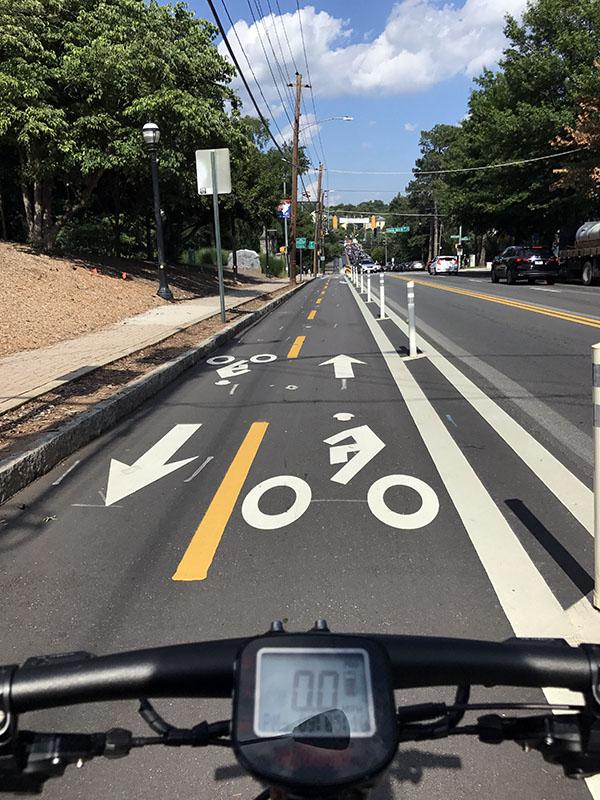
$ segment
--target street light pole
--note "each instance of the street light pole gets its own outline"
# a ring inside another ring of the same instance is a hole
[[[158,127],[155,123],[149,122],[142,127],[142,135],[148,151],[150,160],[153,190],[154,208],[156,228],[159,277],[159,288],[156,294],[163,299],[172,301],[174,298],[168,284],[164,250],[164,242],[158,180],[158,169],[157,148],[160,137],[160,132]]]

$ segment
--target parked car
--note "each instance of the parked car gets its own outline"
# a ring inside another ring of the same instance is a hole
[[[411,262],[410,270],[425,270],[425,264],[420,260],[415,260]]]
[[[531,285],[540,278],[550,285],[554,284],[559,268],[558,260],[553,253],[550,248],[540,247],[510,246],[494,259],[491,271],[491,282],[496,283],[502,278],[506,278],[507,284],[515,284],[517,280],[526,279]]]
[[[458,262],[456,256],[446,255],[448,256],[439,255],[430,262],[429,267],[429,272],[431,275],[438,274],[458,274]]]

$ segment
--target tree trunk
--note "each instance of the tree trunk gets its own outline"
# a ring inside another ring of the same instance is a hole
[[[49,252],[54,248],[57,236],[60,231],[73,217],[78,211],[82,209],[88,204],[92,194],[105,171],[105,168],[101,168],[90,177],[82,195],[79,201],[72,206],[59,218],[54,223],[49,225],[43,232],[43,237],[41,243],[42,251]]]
[[[33,185],[33,220],[32,243],[34,247],[38,248],[42,246],[43,234],[43,215],[42,185],[40,181],[36,180]]]
[[[430,219],[430,228],[428,246],[428,262],[432,261],[433,255],[434,231],[434,218],[433,215]]]
[[[19,150],[20,170],[20,184],[26,220],[30,238],[33,236],[33,204],[32,199],[31,186],[27,179],[25,168],[25,158],[22,150]]]
[[[114,176],[112,183],[113,209],[113,221],[112,225],[113,233],[113,253],[118,259],[121,255],[121,242],[120,238],[122,229],[120,209],[120,185],[118,176]]]
[[[7,228],[3,202],[2,196],[0,193],[0,227],[2,239],[7,240],[8,238]]]
[[[481,241],[478,259],[478,265],[485,266],[487,259],[487,235],[488,234],[484,233],[481,239]]]

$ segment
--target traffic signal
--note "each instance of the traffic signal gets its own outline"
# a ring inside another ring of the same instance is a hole
[[[332,219],[332,225],[334,229],[337,229],[338,225],[338,218],[335,214]]]
[[[371,218],[371,228],[374,229],[376,228],[376,219],[375,215],[372,215]]]

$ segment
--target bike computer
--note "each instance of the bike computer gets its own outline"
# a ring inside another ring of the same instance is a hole
[[[235,663],[235,676],[232,737],[236,756],[245,768],[263,781],[304,794],[323,794],[323,790],[371,784],[390,762],[397,749],[397,723],[388,656],[384,648],[376,642],[363,637],[319,632],[303,634],[273,633],[252,641],[241,650]]]

